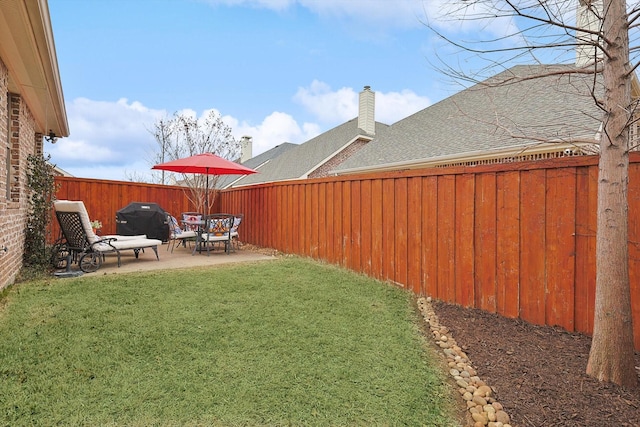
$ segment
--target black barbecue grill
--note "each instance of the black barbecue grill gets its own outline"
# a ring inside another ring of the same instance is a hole
[[[157,239],[166,242],[169,240],[169,226],[167,220],[167,214],[158,204],[154,203],[133,202],[116,212],[116,233],[120,235],[125,235],[129,236],[145,234],[149,239]]]

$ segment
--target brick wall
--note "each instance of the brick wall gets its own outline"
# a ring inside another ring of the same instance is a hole
[[[34,119],[27,105],[18,94],[9,93],[9,80],[7,67],[0,57],[0,289],[13,283],[22,265],[22,257],[24,245],[24,231],[28,209],[27,176],[27,155],[42,151],[42,138],[40,134],[36,134]],[[10,164],[9,182],[7,182],[7,163]],[[7,197],[7,186],[9,186],[9,197]],[[10,155],[6,154],[9,147]]]
[[[361,148],[369,142],[369,140],[362,139],[358,139],[352,143],[326,162],[311,173],[309,174],[309,178],[319,178],[327,176],[330,171],[334,169]]]

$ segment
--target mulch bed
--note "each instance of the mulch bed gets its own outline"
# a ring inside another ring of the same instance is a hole
[[[640,426],[640,388],[631,390],[599,381],[585,374],[591,339],[587,336],[576,333],[569,333],[559,328],[536,326],[517,319],[508,319],[494,314],[435,301],[432,305],[441,325],[448,327],[457,344],[464,350],[481,379],[494,389],[496,400],[501,403],[511,419],[512,426],[524,427],[579,426]],[[635,352],[636,366],[640,368],[640,353]]]

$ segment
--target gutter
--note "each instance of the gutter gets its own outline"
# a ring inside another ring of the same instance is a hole
[[[379,172],[399,170],[418,169],[443,166],[469,162],[478,162],[530,155],[561,152],[569,150],[572,153],[579,151],[581,147],[588,148],[598,143],[596,139],[592,144],[586,143],[553,142],[539,143],[533,146],[513,146],[490,150],[474,151],[449,155],[418,159],[414,159],[371,166],[365,166],[332,171],[331,175],[338,176],[369,172]]]

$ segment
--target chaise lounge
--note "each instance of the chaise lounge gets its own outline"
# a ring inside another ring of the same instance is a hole
[[[159,261],[159,257],[157,247],[163,243],[158,239],[148,239],[145,235],[129,236],[112,235],[108,236],[97,236],[92,229],[89,216],[82,201],[59,200],[54,203],[55,212],[64,240],[62,244],[63,250],[78,261],[81,270],[85,272],[94,272],[101,266],[105,253],[116,253],[119,267],[121,266],[120,252],[126,250],[133,250],[136,258],[138,258],[140,251],[150,247],[155,253]]]

